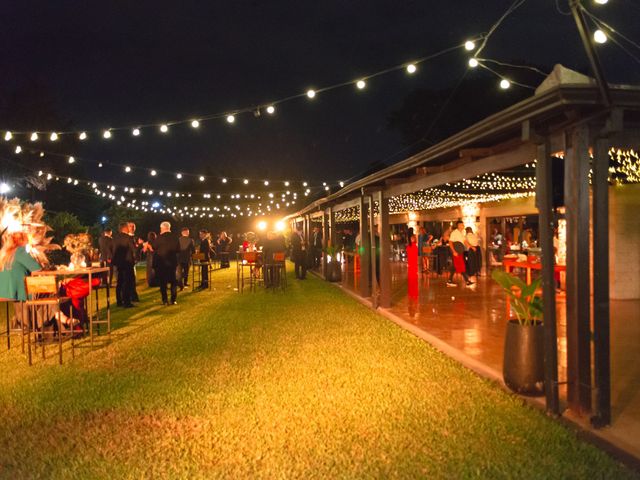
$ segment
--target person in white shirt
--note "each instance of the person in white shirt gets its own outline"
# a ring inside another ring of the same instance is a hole
[[[458,285],[452,281],[455,273],[461,273],[464,279],[468,288],[476,284],[470,280],[466,271],[466,267],[464,257],[464,252],[467,245],[464,223],[459,220],[456,225],[456,229],[452,231],[449,240],[449,247],[451,251],[453,259],[449,272],[449,278],[447,282],[447,287],[454,287]]]

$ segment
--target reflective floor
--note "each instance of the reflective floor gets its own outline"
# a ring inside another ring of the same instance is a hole
[[[496,284],[487,277],[481,277],[474,289],[464,288],[462,278],[456,279],[458,287],[446,287],[446,276],[420,274],[412,276],[413,281],[409,282],[405,264],[394,262],[392,266],[392,312],[470,356],[501,373],[503,347],[507,314],[504,295]],[[611,440],[640,457],[640,379],[640,301],[611,301],[611,353],[613,425],[605,431]],[[560,294],[557,298],[557,306],[559,365],[559,382],[566,381],[566,326],[565,301]],[[357,278],[352,268],[343,272],[343,286],[357,291]]]

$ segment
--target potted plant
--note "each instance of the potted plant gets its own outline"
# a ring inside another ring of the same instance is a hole
[[[324,252],[327,257],[326,280],[333,282],[337,282],[341,280],[341,263],[336,259],[336,255],[337,251],[335,247],[329,244],[324,250]]]
[[[535,395],[542,395],[544,391],[544,336],[542,304],[542,299],[536,293],[540,284],[539,279],[528,285],[519,278],[498,269],[492,271],[492,277],[504,290],[510,302],[510,310],[516,318],[509,318],[506,331],[503,365],[503,377],[506,385],[512,390],[520,394]]]

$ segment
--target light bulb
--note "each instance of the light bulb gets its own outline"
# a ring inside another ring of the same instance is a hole
[[[163,133],[167,133],[168,131],[168,126],[166,124],[162,124],[160,127],[160,131]]]
[[[235,121],[235,116],[233,115],[229,115],[226,117],[226,121],[231,124],[233,124]]]
[[[312,89],[309,89],[306,93],[307,97],[311,99],[312,99],[316,96],[316,92]]]
[[[103,138],[108,139],[110,139],[112,135],[110,131],[111,130],[105,130],[103,133]]]
[[[468,62],[469,67],[474,68],[476,68],[479,64],[478,60],[475,58],[470,58]]]
[[[500,88],[505,90],[509,88],[511,85],[510,81],[506,79],[502,79],[500,82]]]
[[[22,152],[22,150],[21,146],[18,145],[15,150],[15,153],[18,154]]]
[[[472,41],[466,41],[464,45],[464,46],[467,51],[471,51],[475,49],[475,43]]]
[[[51,133],[50,138],[51,141],[57,141],[58,139],[58,134],[56,132],[52,132],[54,133]]]
[[[79,135],[79,139],[81,140],[85,140],[87,137],[87,136],[86,132],[81,132]]]
[[[366,82],[363,80],[358,80],[356,83],[357,88],[362,90],[363,89],[366,87]]]
[[[267,180],[265,180],[264,183],[265,186],[268,186],[269,185],[269,181]]]
[[[243,182],[246,186],[249,182],[249,181],[248,179],[244,179]]]
[[[267,113],[271,115],[275,113],[275,107],[272,105],[271,105],[266,108]]]
[[[604,5],[608,3],[608,0],[594,0],[596,4]]]
[[[158,173],[154,170],[151,170],[150,173],[151,176],[156,176],[157,174]]]
[[[406,69],[407,73],[412,74],[416,72],[417,70],[417,68],[415,64],[410,64],[406,66]]]
[[[182,175],[181,173],[177,173],[176,176],[177,179],[182,179]]]
[[[125,170],[126,174],[127,173],[131,172],[131,168],[130,166],[126,166],[124,170]]]
[[[132,135],[137,137],[137,136],[141,135],[139,134],[141,133],[139,128],[134,128],[132,132]]]
[[[72,156],[71,155],[68,159],[68,163],[71,164],[75,163],[75,158]]]
[[[287,188],[290,184],[290,183],[289,181],[285,181],[284,184]]]
[[[192,120],[191,125],[194,128],[199,128],[200,124],[201,123],[197,120]]]
[[[222,178],[222,183],[227,183],[227,179],[226,178]]]
[[[205,181],[205,177],[204,176],[200,176],[199,179],[199,181],[203,182]]]
[[[30,137],[30,140],[33,141],[37,141],[38,139],[38,134],[37,132],[33,132]]]
[[[7,131],[4,136],[4,140],[7,141],[11,140],[12,136],[12,133],[9,131]]]
[[[598,29],[594,33],[593,37],[595,42],[600,44],[604,44],[607,40],[607,36],[606,35],[602,30]]]

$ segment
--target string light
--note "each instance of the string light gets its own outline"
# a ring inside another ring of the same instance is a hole
[[[267,106],[266,110],[269,115],[273,115],[275,112],[275,107],[272,105],[268,105],[270,106]]]
[[[315,90],[311,89],[309,89],[306,93],[306,94],[309,99],[313,99],[316,95],[316,94]]]
[[[229,115],[226,117],[226,121],[231,124],[233,124],[235,121],[235,116],[233,115]]]
[[[223,184],[226,184],[228,180],[226,178],[222,178],[221,181]]]
[[[168,126],[166,124],[162,124],[160,127],[160,131],[163,133],[167,133],[168,131]]]
[[[71,164],[75,163],[75,158],[72,156],[71,155],[68,159],[68,163]]]
[[[244,179],[243,182],[244,185],[246,185],[250,182],[249,181],[248,179]]]
[[[126,173],[130,173],[131,172],[131,168],[130,166],[126,166],[124,170]]]
[[[134,128],[132,132],[132,135],[137,137],[137,136],[141,135],[139,134],[141,133],[139,128]]]
[[[604,5],[608,3],[608,0],[594,0],[595,3],[600,5]]]
[[[199,121],[194,119],[194,120],[191,121],[191,127],[196,129],[199,128],[200,124],[200,122]]]
[[[511,84],[509,80],[505,79],[502,79],[499,84],[501,89],[505,90],[509,88],[510,88]]]
[[[467,51],[471,51],[475,49],[475,44],[474,42],[469,40],[465,42],[464,47]]]
[[[58,134],[56,132],[52,132],[50,136],[50,141],[57,141],[58,139]]]
[[[6,141],[10,141],[11,140],[13,135],[12,134],[10,131],[7,131],[4,136],[4,140]]]
[[[204,176],[200,176],[199,179],[200,182],[204,182],[205,181],[205,177]]]
[[[176,176],[176,178],[180,180],[183,177],[181,173],[177,173]]]
[[[103,133],[103,138],[108,139],[109,139],[113,136],[112,135],[110,130],[105,130]]]
[[[470,58],[468,62],[468,65],[472,68],[476,68],[479,64],[478,60],[475,58]]]
[[[417,70],[417,68],[415,64],[411,63],[406,66],[406,69],[407,73],[412,74],[414,74]]]
[[[18,145],[15,149],[15,153],[18,154],[22,152],[22,147]]]
[[[599,44],[605,44],[607,40],[607,35],[600,29],[598,29],[594,31],[593,37],[595,42]]]
[[[38,140],[38,134],[37,132],[33,132],[30,137],[30,140],[33,142]]]
[[[363,80],[358,80],[356,83],[357,88],[361,90],[365,88],[366,86],[366,82]]]
[[[150,171],[150,175],[152,176],[156,176],[157,174],[156,170],[151,169],[153,170]]]
[[[79,139],[82,141],[86,140],[87,138],[87,133],[85,132],[81,132],[79,135]]]

